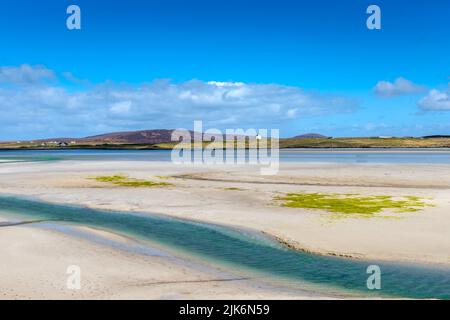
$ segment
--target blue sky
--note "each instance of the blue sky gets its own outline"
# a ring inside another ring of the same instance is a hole
[[[450,2],[442,0],[339,1],[191,0],[108,1],[104,0],[2,1],[0,9],[0,109],[2,113],[0,139],[32,139],[51,136],[82,136],[112,131],[163,128],[192,127],[192,120],[203,120],[206,127],[231,128],[279,128],[283,137],[311,131],[333,136],[354,136],[450,134],[450,20]],[[366,26],[366,8],[371,4],[379,4],[382,14],[382,30],[368,30]],[[66,27],[66,9],[71,3],[81,7],[82,30],[69,31]]]

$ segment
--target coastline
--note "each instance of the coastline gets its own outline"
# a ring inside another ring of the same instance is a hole
[[[0,150],[72,150],[77,149],[118,150],[170,150],[179,143],[171,140],[171,134],[172,130],[145,130],[141,131],[112,133],[96,137],[78,138],[60,138],[29,141],[6,141],[0,142]],[[329,149],[361,148],[365,149],[378,148],[384,149],[399,148],[450,148],[450,136],[446,135],[442,135],[415,137],[328,137],[319,135],[315,137],[302,136],[278,138],[279,149],[302,148],[314,149],[318,148]],[[151,139],[142,139],[142,135],[148,137],[150,133]],[[201,140],[205,145],[209,142]]]
[[[356,152],[354,151],[369,152],[376,152],[377,150],[381,152],[397,151],[402,150],[406,152],[413,151],[427,151],[431,152],[435,151],[450,150],[450,143],[449,145],[435,146],[355,146],[333,146],[335,147],[327,146],[293,146],[281,147],[277,150],[291,151],[300,150],[310,151],[314,152],[327,151],[343,152],[347,151]],[[70,147],[22,147],[18,148],[12,147],[2,147],[0,143],[0,152],[3,151],[77,151],[90,150],[109,151],[107,150],[116,151],[172,151],[173,147],[163,147],[148,145],[141,147],[138,145],[131,145],[122,147],[113,145],[103,146],[81,147],[82,146]],[[244,148],[245,150],[249,150],[249,148]],[[226,151],[226,148],[221,149]]]

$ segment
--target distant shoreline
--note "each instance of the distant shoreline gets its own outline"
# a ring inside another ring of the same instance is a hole
[[[352,147],[315,147],[309,146],[305,147],[280,147],[279,150],[293,150],[300,149],[312,151],[321,151],[325,150],[330,151],[347,151],[345,150],[354,151],[384,151],[395,150],[410,151],[419,150],[424,151],[443,150],[450,149],[450,146],[411,146],[407,147],[403,146],[394,146]],[[108,147],[97,146],[89,147],[76,147],[44,148],[29,147],[13,148],[4,148],[0,147],[0,152],[5,151],[59,151],[82,150],[107,150],[116,151],[120,150],[127,151],[169,151],[174,148],[147,147],[143,148],[135,147],[108,146]],[[249,147],[244,149],[249,150]],[[226,151],[226,148],[222,149]]]
[[[295,148],[314,149],[387,149],[399,148],[410,149],[450,148],[450,137],[404,138],[384,138],[380,137],[374,138],[297,138],[282,138],[278,140],[279,149],[291,149]],[[68,150],[81,149],[108,150],[171,150],[180,143],[178,142],[171,142],[170,137],[166,137],[162,141],[142,142],[137,143],[131,139],[112,141],[106,141],[101,139],[93,141],[74,141],[68,142],[64,140],[57,140],[50,142],[37,141],[15,142],[6,142],[0,143],[0,150]],[[263,141],[264,144],[270,145],[272,140]],[[211,142],[203,142],[203,146],[207,146]],[[187,141],[185,147],[192,146]],[[244,147],[248,148],[248,141]],[[235,146],[239,145],[235,142]]]

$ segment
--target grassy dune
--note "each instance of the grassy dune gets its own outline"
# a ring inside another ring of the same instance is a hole
[[[385,139],[381,138],[346,138],[324,139],[301,139],[292,138],[288,139],[284,139],[280,140],[280,148],[429,148],[450,147],[450,138],[430,138],[426,139],[416,138],[389,138]]]

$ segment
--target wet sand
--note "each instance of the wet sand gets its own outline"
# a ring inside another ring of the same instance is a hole
[[[305,299],[309,296],[305,294],[283,293],[266,286],[258,285],[258,281],[211,272],[176,263],[164,256],[140,254],[97,243],[48,229],[15,226],[0,229],[0,241],[2,260],[0,271],[0,299],[212,299]],[[77,290],[69,289],[67,283],[69,276],[66,272],[68,267],[73,265],[79,266],[81,271],[81,288]],[[123,244],[130,240],[109,233],[101,232],[101,236]],[[87,232],[99,232],[93,230]]]

